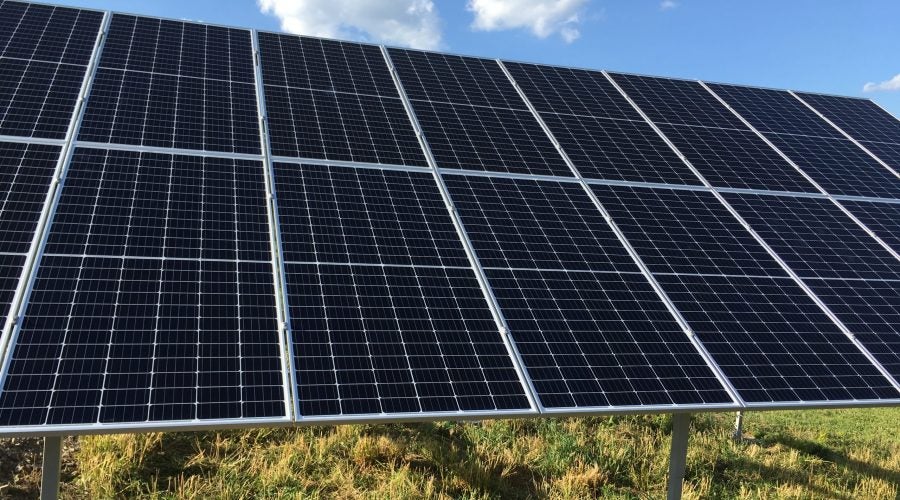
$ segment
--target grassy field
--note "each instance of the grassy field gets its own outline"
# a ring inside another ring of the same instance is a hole
[[[85,437],[65,443],[63,498],[393,498],[659,498],[664,496],[671,426],[670,416],[554,419],[398,425],[347,426],[320,428]],[[736,443],[729,438],[734,414],[706,414],[693,417],[685,487],[685,498],[787,498],[900,499],[900,409],[884,409],[754,413],[745,415],[746,442]],[[0,497],[31,497],[37,493],[40,442],[36,440],[0,441]]]

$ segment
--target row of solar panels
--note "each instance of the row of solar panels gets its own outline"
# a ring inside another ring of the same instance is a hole
[[[372,419],[457,418],[535,413],[636,412],[751,407],[892,405],[900,399],[900,121],[866,100],[505,62],[7,1],[0,3],[0,178],[5,192],[0,213],[5,356],[0,375],[0,434]]]

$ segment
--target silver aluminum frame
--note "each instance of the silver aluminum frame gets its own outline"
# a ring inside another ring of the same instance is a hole
[[[696,350],[734,403],[733,408],[742,405],[744,401],[735,388],[727,378],[705,347],[696,336],[684,317],[662,288],[591,188],[557,139],[530,100],[501,60],[497,58],[496,63],[506,76],[546,135],[580,184],[583,190],[595,206],[647,281],[651,286]]]
[[[0,134],[0,142],[13,143],[36,144],[56,146],[64,147],[66,143],[66,139],[53,139],[29,137],[23,137]],[[73,108],[73,115],[75,110]],[[76,103],[77,105],[77,98]]]
[[[44,235],[55,212],[56,199],[61,187],[74,148],[73,144],[82,120],[89,89],[98,65],[100,51],[105,42],[110,16],[104,13],[92,50],[91,57],[85,68],[85,72],[76,102],[72,112],[65,137],[62,141],[45,142],[41,140],[30,143],[55,145],[60,146],[59,155],[33,236],[3,329],[0,333],[0,360],[4,360],[0,369],[0,392],[2,390],[6,365],[7,350],[11,352],[15,337],[13,333],[21,322],[25,302],[30,294],[31,282],[36,272],[44,244]],[[27,142],[20,140],[16,142]]]
[[[528,374],[520,352],[511,338],[508,325],[494,294],[488,283],[486,275],[451,197],[435,158],[426,139],[422,128],[386,47],[382,46],[380,49],[423,152],[432,174],[461,242],[497,327],[500,336],[507,349],[513,366],[518,376],[532,412],[543,412],[543,407],[532,381]]]
[[[78,148],[110,150],[160,154],[218,158],[239,160],[261,161],[266,157],[262,154],[231,153],[205,150],[199,150],[150,146],[97,142],[76,140],[74,145]]]
[[[279,216],[276,193],[274,171],[270,154],[270,146],[261,61],[257,34],[256,30],[251,30],[252,55],[254,66],[254,78],[257,101],[260,142],[266,192],[266,204],[270,238],[271,260],[278,326],[281,353],[285,414],[289,419],[298,414],[299,409],[295,392],[297,388],[290,314],[288,306]]]

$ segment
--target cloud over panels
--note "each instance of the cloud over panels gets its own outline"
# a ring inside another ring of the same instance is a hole
[[[863,92],[888,91],[900,91],[900,74],[896,74],[893,78],[879,83],[873,82],[866,83],[863,88]]]
[[[589,0],[469,0],[467,7],[475,16],[472,26],[475,30],[494,31],[516,29],[527,29],[537,37],[544,38],[557,34],[569,44],[581,36],[579,28],[582,19],[584,7]]]
[[[292,33],[333,38],[352,39],[425,49],[439,48],[441,44],[441,22],[433,0],[257,0],[262,12],[276,16],[281,22],[281,29]]]

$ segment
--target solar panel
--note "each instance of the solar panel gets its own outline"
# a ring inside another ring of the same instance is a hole
[[[756,129],[764,133],[790,134],[836,138],[844,138],[840,133],[787,91],[719,84],[707,84],[711,89],[734,109]]]
[[[731,276],[657,275],[657,279],[731,382],[746,402],[763,404],[775,401],[833,401],[895,399],[898,392],[802,290],[792,279]]]
[[[841,195],[892,198],[900,198],[900,178],[885,168],[849,140],[831,139],[780,134],[770,136],[771,141],[829,193]]]
[[[846,336],[827,317],[788,275],[773,258],[710,192],[609,186],[593,186],[595,192],[643,261],[661,284],[744,400],[753,403],[878,398],[890,393],[890,383],[880,378],[876,369],[867,366],[864,357]]]
[[[34,425],[154,422],[180,420],[221,422],[232,419],[283,420],[286,416],[284,384],[265,211],[263,170],[260,162],[79,148],[75,152],[24,318],[11,347],[0,396],[0,425]]]
[[[735,129],[740,130],[746,129],[745,125],[696,81],[681,80],[615,73],[611,73],[612,77],[649,117],[654,123],[662,123]]]
[[[881,203],[862,201],[841,200],[841,204],[845,207],[868,228],[874,232],[879,238],[885,242],[895,251],[900,253],[900,204],[890,203]]]
[[[4,318],[8,314],[31,243],[34,238],[39,218],[45,203],[61,147],[44,145],[0,142],[0,231],[0,313]]]
[[[704,361],[579,184],[484,177],[446,176],[445,181],[466,229],[539,396],[544,407],[585,409],[614,406],[728,403],[730,399]]]
[[[799,276],[806,278],[885,279],[900,279],[900,262],[834,204],[827,199],[725,193],[725,198],[750,225]]]
[[[0,7],[0,135],[61,139],[65,137],[103,17],[103,12],[81,10],[16,2],[4,2]]]
[[[259,33],[260,53],[272,153],[281,156],[388,164],[425,166],[425,158],[380,49],[376,46],[285,35]]]
[[[333,415],[365,415],[389,413],[425,413],[471,411],[528,411],[529,405],[523,387],[431,173],[278,163],[275,172],[293,338],[300,414],[305,418]]]
[[[114,13],[78,137],[81,141],[251,154],[260,154],[259,131],[250,31],[125,15]]]
[[[811,105],[850,136],[857,140],[900,144],[900,121],[889,113],[870,100],[866,99],[806,93],[797,93],[803,100]]]
[[[896,171],[900,170],[900,144],[869,142],[862,142],[861,144],[883,162]]]
[[[396,49],[387,50],[438,166],[442,168],[530,174],[572,176],[571,171],[513,86],[495,61],[482,59]]]
[[[699,181],[665,142],[642,118],[614,86],[599,72],[514,63],[504,63],[515,78],[522,77],[525,83],[522,88],[529,101],[536,104],[541,117],[583,177],[609,180],[700,185]]]
[[[661,124],[660,128],[666,136],[711,185],[718,187],[800,192],[817,192],[816,188],[774,150],[754,133],[748,130],[723,129],[707,127],[697,127]]]
[[[732,188],[815,192],[816,188],[764,141],[760,138],[698,82],[620,74],[614,74],[614,78],[643,111],[657,124],[666,136],[712,186]]]

